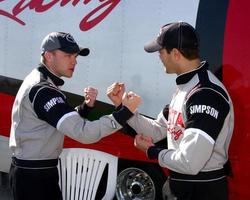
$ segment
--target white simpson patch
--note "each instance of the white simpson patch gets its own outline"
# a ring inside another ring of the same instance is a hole
[[[47,112],[54,106],[59,103],[65,103],[62,97],[56,97],[54,98],[53,98],[47,102],[44,106],[44,108],[46,111]]]
[[[210,106],[204,105],[194,105],[190,107],[190,114],[200,113],[204,113],[209,115],[215,118],[216,119],[218,118],[218,114],[219,114],[218,110],[217,110],[214,108]]]

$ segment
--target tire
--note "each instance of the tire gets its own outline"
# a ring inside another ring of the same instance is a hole
[[[158,164],[152,163],[141,162],[135,161],[121,160],[119,162],[117,182],[116,195],[116,200],[162,200],[162,187],[166,181],[166,177],[161,168]]]

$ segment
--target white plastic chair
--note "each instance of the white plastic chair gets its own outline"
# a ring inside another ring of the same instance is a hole
[[[112,200],[115,194],[116,183],[117,175],[117,170],[118,158],[110,154],[96,150],[79,148],[70,148],[68,149],[63,149],[59,159],[58,169],[59,171],[59,184],[62,192],[63,200],[95,200],[96,195],[99,184],[105,168],[106,166],[108,167],[107,184],[105,194],[101,200]]]

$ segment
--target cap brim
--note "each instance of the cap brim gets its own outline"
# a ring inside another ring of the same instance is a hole
[[[88,48],[80,48],[80,51],[77,53],[81,56],[85,56],[89,55],[90,51]]]
[[[91,51],[87,48],[83,48],[76,46],[69,46],[65,48],[60,48],[60,50],[65,52],[68,53],[72,54],[77,53],[79,54],[77,55],[83,56],[87,56],[90,52]]]
[[[155,40],[149,43],[144,46],[144,50],[149,53],[152,53],[158,51],[163,48],[161,45],[160,46],[156,40]]]

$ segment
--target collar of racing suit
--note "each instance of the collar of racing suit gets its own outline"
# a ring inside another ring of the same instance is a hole
[[[202,61],[199,67],[195,69],[185,73],[181,74],[178,76],[177,76],[176,80],[176,84],[179,85],[184,84],[191,80],[195,74],[199,73],[200,71],[207,70],[208,68],[208,63],[206,61]]]
[[[49,77],[57,87],[60,86],[62,86],[64,84],[64,80],[63,80],[49,71],[45,65],[41,64],[40,64],[38,68],[38,71],[40,71],[46,79]]]

